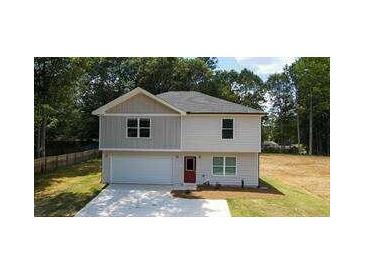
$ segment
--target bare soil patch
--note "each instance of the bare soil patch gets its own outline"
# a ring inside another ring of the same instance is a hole
[[[262,187],[256,188],[243,188],[232,186],[223,186],[219,187],[211,186],[198,186],[197,190],[189,191],[191,190],[174,190],[171,192],[174,197],[189,199],[218,199],[241,198],[260,198],[280,196],[284,194],[279,190],[261,180],[260,185]]]

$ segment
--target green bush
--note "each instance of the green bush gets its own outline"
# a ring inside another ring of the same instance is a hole
[[[267,147],[263,147],[262,150],[263,153],[276,153],[293,154],[298,154],[303,155],[307,154],[306,150],[304,146],[305,145],[300,145],[299,148],[297,146],[293,146]]]

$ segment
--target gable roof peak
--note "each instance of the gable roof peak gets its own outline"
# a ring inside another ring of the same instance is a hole
[[[122,95],[108,103],[104,105],[93,111],[92,112],[93,115],[101,115],[105,114],[106,111],[115,106],[123,102],[124,102],[138,94],[142,94],[145,95],[150,98],[159,102],[160,103],[181,114],[185,114],[185,112],[156,96],[140,87],[137,87],[132,90]]]

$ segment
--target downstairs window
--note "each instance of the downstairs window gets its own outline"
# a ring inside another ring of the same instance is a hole
[[[237,167],[236,166],[236,157],[213,157],[213,175],[222,176],[235,176],[236,174]]]

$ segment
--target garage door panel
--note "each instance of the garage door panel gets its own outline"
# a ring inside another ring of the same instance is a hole
[[[112,182],[116,183],[121,182],[145,183],[166,184],[170,184],[172,180],[172,157],[139,157],[133,156],[113,156],[112,163]]]

